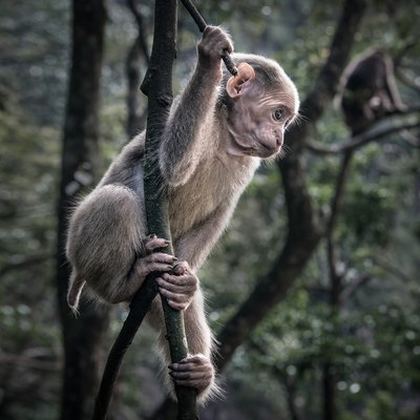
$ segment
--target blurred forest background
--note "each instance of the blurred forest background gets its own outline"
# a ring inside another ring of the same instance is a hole
[[[383,47],[394,58],[398,87],[409,110],[420,105],[420,4],[414,0],[395,1],[227,0],[198,2],[203,14],[211,23],[224,25],[231,33],[237,50],[268,55],[279,61],[298,86],[303,102],[301,123],[286,136],[287,153],[279,162],[263,166],[242,198],[230,228],[199,275],[208,299],[208,317],[221,345],[218,361],[226,394],[225,399],[212,402],[202,411],[203,420],[285,420],[420,419],[420,228],[419,113],[409,112],[383,119],[376,128],[382,135],[368,134],[358,146],[343,152],[342,146],[354,141],[334,100],[343,68],[352,58],[369,47]],[[68,272],[61,251],[68,199],[91,188],[120,149],[145,124],[146,100],[138,89],[146,70],[153,31],[153,1],[95,0],[45,0],[41,1],[7,0],[0,3],[0,418],[6,420],[89,419],[98,379],[108,350],[126,314],[125,309],[83,305],[79,319],[72,318],[62,300]],[[111,419],[169,419],[152,330],[143,325],[126,359],[112,407]],[[176,93],[183,87],[195,63],[195,45],[200,36],[194,23],[180,6],[178,46],[174,84]],[[72,54],[72,6],[79,14],[73,45],[79,51]]]

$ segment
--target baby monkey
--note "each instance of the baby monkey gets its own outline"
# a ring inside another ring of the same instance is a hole
[[[184,92],[175,99],[161,143],[159,155],[160,168],[168,186],[170,226],[176,258],[157,250],[167,247],[168,241],[147,232],[144,205],[143,174],[145,132],[140,133],[125,146],[94,190],[83,199],[74,211],[70,221],[66,251],[72,268],[68,298],[69,305],[76,311],[81,291],[86,282],[100,298],[110,303],[129,302],[148,274],[154,271],[162,272],[157,281],[161,296],[166,297],[171,307],[184,312],[188,345],[191,354],[181,362],[170,364],[170,375],[177,384],[196,388],[202,401],[217,388],[214,379],[215,374],[211,359],[212,335],[206,321],[202,293],[197,275],[198,270],[227,225],[241,194],[250,181],[261,160],[277,155],[282,148],[285,130],[298,114],[299,100],[295,85],[276,62],[257,55],[233,54],[233,59],[238,68],[238,74],[234,77],[222,72],[221,57],[224,51],[233,52],[233,47],[229,36],[219,27],[207,26],[198,45],[198,61],[194,72]],[[159,295],[152,304],[148,321],[161,332],[162,347],[166,348],[164,337],[161,304]]]

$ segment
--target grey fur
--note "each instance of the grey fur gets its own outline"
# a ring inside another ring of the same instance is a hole
[[[170,225],[176,257],[188,262],[193,272],[197,272],[227,225],[241,194],[250,181],[261,159],[254,156],[232,157],[225,151],[228,139],[227,118],[229,110],[218,99],[223,92],[227,78],[221,78],[220,65],[213,66],[199,61],[186,90],[174,102],[166,129],[161,143],[159,159],[160,168],[168,184]],[[104,300],[112,303],[129,301],[144,280],[133,267],[144,257],[144,241],[148,233],[145,222],[143,182],[144,132],[131,140],[114,161],[96,188],[81,201],[72,215],[68,232],[67,255],[73,269],[68,296],[69,305],[76,310],[81,290],[85,282]],[[199,287],[191,304],[185,311],[186,330],[189,347],[192,354],[201,353],[207,357],[211,357],[212,335],[205,318],[202,293]],[[257,69],[257,78],[263,73],[261,81],[266,88],[270,84],[296,90],[294,86],[277,63],[259,56],[242,54],[234,56],[236,61],[247,61]],[[150,322],[160,330],[163,324],[159,298],[156,298],[149,316]],[[210,392],[216,389],[213,383]]]

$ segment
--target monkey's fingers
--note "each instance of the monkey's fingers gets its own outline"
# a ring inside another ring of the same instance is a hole
[[[218,27],[209,25],[205,29],[203,33],[203,37],[201,41],[198,45],[198,50],[200,55],[210,58],[214,60],[218,60],[222,57],[225,52],[231,53],[233,50],[233,44],[229,35],[225,31]]]
[[[209,359],[202,355],[197,355],[193,356],[189,356],[178,363],[174,363],[169,366],[170,372],[169,374],[178,385],[193,387],[199,389],[205,389],[210,385],[214,377],[214,369]]]
[[[170,291],[163,287],[159,287],[159,290],[161,294],[169,300],[170,300],[177,303],[184,303],[190,300],[191,298],[192,297],[186,294],[176,293]]]
[[[211,379],[205,378],[200,378],[202,379],[192,380],[175,380],[176,384],[180,386],[182,386],[194,388],[200,391],[205,389],[210,386],[211,383]]]
[[[178,275],[182,275],[191,272],[190,266],[189,265],[187,261],[178,261],[174,266],[174,273]]]
[[[179,294],[168,291],[161,287],[159,287],[159,290],[160,294],[166,298],[168,303],[172,308],[176,310],[183,311],[187,309],[190,304],[192,300],[192,296],[191,296],[184,294]]]
[[[160,287],[171,292],[185,295],[192,296],[197,289],[197,283],[195,282],[181,282],[177,284],[169,281],[167,281],[165,277],[161,277],[157,279],[156,280]]]
[[[137,272],[141,276],[146,276],[152,272],[156,271],[165,272],[171,271],[173,268],[173,264],[177,259],[169,254],[161,253],[153,253],[137,260],[135,268]]]
[[[151,253],[155,250],[161,248],[165,248],[169,245],[170,241],[166,239],[160,238],[159,239],[156,235],[152,234],[147,237],[144,241],[144,245],[147,253]]]
[[[174,264],[177,260],[178,259],[174,256],[161,252],[156,252],[149,255],[143,257],[138,260],[143,262],[148,263],[154,262],[170,264],[173,270]]]
[[[183,369],[182,365],[183,366],[190,363],[201,364],[209,364],[211,365],[210,359],[204,355],[200,353],[198,353],[193,355],[189,355],[183,359],[176,363],[172,364],[173,365],[177,365],[176,368],[181,369]]]
[[[189,301],[181,302],[176,302],[172,300],[168,299],[167,301],[170,307],[176,310],[180,311],[184,311],[187,309],[191,302]]]
[[[172,371],[169,372],[170,376],[174,379],[179,380],[183,380],[188,379],[193,380],[205,378],[211,378],[212,374],[211,370],[206,367],[207,368],[193,370],[184,372]]]
[[[187,273],[182,275],[174,275],[170,273],[165,273],[162,277],[166,282],[170,283],[175,286],[182,286],[196,290],[198,287],[199,280],[198,279],[195,275],[191,273]]]

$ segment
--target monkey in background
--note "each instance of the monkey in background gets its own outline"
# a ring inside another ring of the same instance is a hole
[[[359,134],[368,128],[378,119],[392,112],[404,109],[395,81],[393,62],[391,57],[383,51],[375,49],[366,52],[352,61],[344,71],[342,80],[341,107],[344,114],[346,124],[351,130],[354,136]]]
[[[215,374],[211,359],[212,335],[206,321],[202,293],[197,275],[198,270],[227,225],[239,198],[262,160],[277,155],[282,148],[285,130],[298,114],[299,100],[295,85],[276,62],[257,55],[233,54],[233,59],[238,68],[238,75],[234,77],[222,72],[221,57],[224,51],[232,52],[233,48],[230,38],[221,28],[208,26],[198,46],[198,59],[195,70],[184,92],[174,101],[161,142],[159,157],[159,165],[168,187],[170,225],[176,257],[155,250],[168,246],[168,241],[147,232],[144,204],[143,175],[145,131],[133,138],[123,149],[94,190],[81,201],[71,216],[65,253],[72,267],[68,297],[69,306],[76,310],[83,286],[87,283],[97,296],[110,303],[129,302],[148,274],[154,271],[162,272],[157,281],[160,293],[173,308],[184,311],[187,341],[191,354],[185,360],[169,365],[170,375],[176,384],[196,388],[201,400],[217,390],[214,379]],[[161,346],[166,349],[163,315],[159,295],[154,301],[148,316],[149,321],[160,333]]]

